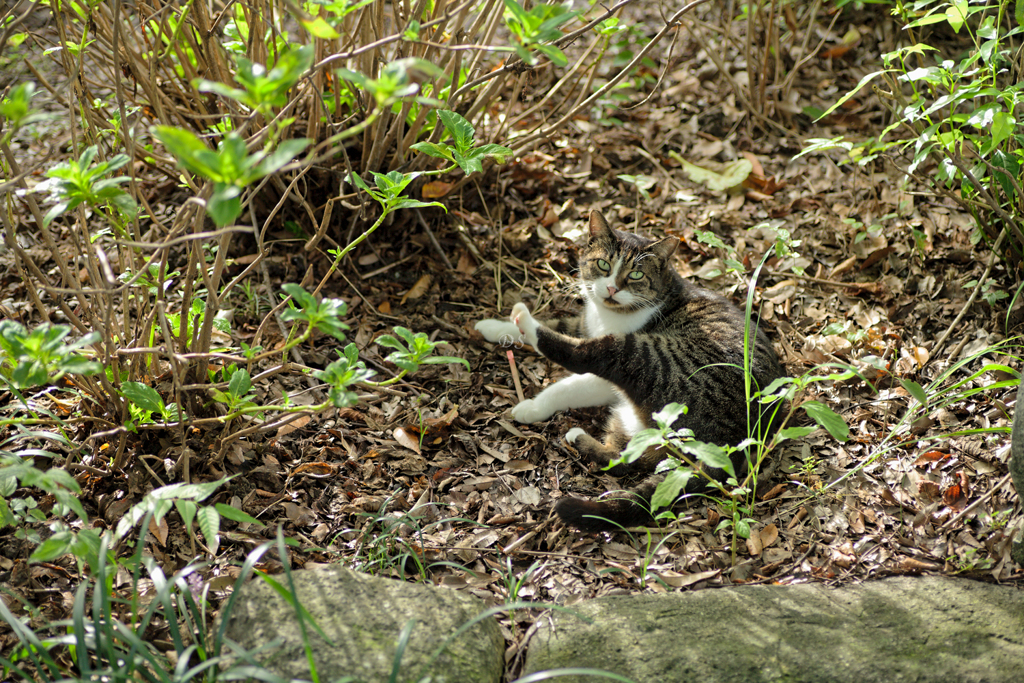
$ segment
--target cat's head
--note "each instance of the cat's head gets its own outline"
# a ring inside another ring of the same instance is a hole
[[[591,211],[588,242],[580,252],[579,265],[583,295],[599,306],[612,311],[627,313],[661,303],[674,270],[670,260],[679,242],[674,236],[655,241],[622,231],[612,230],[603,216],[596,211]]]

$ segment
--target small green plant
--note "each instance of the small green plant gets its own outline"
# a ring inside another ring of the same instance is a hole
[[[947,557],[947,562],[954,566],[958,573],[968,573],[989,570],[994,564],[991,558],[985,557],[979,557],[977,548],[967,547],[961,556],[954,554]]]
[[[222,138],[215,153],[193,133],[178,127],[164,126],[155,126],[151,132],[177,159],[183,169],[213,182],[213,190],[206,204],[206,211],[218,226],[227,226],[237,218],[242,211],[241,198],[243,189],[254,182],[281,169],[308,146],[310,141],[303,138],[287,139],[272,149],[264,149],[250,154],[242,136],[233,131]]]
[[[981,296],[990,306],[995,307],[996,303],[1003,299],[1008,298],[1009,294],[997,284],[990,280],[986,280],[982,285]],[[979,285],[977,280],[972,280],[961,286],[966,290],[972,290]]]
[[[50,194],[56,202],[43,218],[44,225],[48,225],[54,218],[83,204],[98,210],[104,210],[113,205],[128,220],[138,215],[138,206],[133,197],[119,186],[130,179],[126,176],[105,178],[109,173],[127,164],[130,158],[124,154],[117,154],[109,160],[93,163],[98,151],[95,145],[87,148],[77,160],[73,159],[56,165],[46,173],[48,179],[37,186],[36,191]],[[121,226],[122,222],[116,219],[112,221],[115,227]]]
[[[101,336],[97,333],[90,333],[71,343],[64,343],[72,329],[67,325],[43,324],[30,331],[14,320],[0,321],[0,381],[14,388],[27,389],[57,382],[67,374],[87,376],[101,373],[103,365],[84,357],[80,354],[87,346],[97,343]]]
[[[535,50],[543,54],[554,64],[559,67],[565,66],[568,60],[562,51],[550,43],[562,37],[559,27],[577,16],[577,12],[571,11],[563,4],[536,4],[527,12],[517,0],[504,0],[506,10],[505,17],[508,28],[516,39],[515,52],[526,64],[532,66],[537,64],[538,60],[531,50]]]
[[[872,82],[883,81],[884,87],[872,86],[890,112],[892,122],[876,137],[854,142],[842,138],[809,140],[801,155],[842,148],[853,162],[864,167],[881,158],[889,158],[936,192],[960,204],[974,216],[977,226],[972,241],[996,240],[1000,226],[1010,230],[1020,259],[1024,236],[1012,227],[1019,224],[1023,205],[1019,173],[1024,165],[1018,120],[1024,86],[1016,76],[1020,57],[1015,45],[1024,13],[1018,8],[1014,20],[1009,16],[1006,3],[949,2],[896,4],[893,11],[903,22],[909,44],[882,56],[883,69],[865,75],[858,84],[821,115],[828,116]],[[963,33],[973,48],[948,57],[935,47],[918,41],[922,28],[942,23],[957,34]],[[924,237],[919,230],[913,236],[917,246]]]

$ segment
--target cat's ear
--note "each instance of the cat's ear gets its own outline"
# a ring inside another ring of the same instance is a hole
[[[590,215],[589,227],[590,241],[601,240],[614,240],[614,234],[604,217],[598,211],[593,210]]]
[[[680,242],[679,238],[672,236],[668,236],[656,242],[648,247],[648,250],[652,252],[663,261],[667,261],[676,250]]]

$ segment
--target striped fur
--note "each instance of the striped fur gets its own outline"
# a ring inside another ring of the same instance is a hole
[[[744,314],[725,298],[684,280],[671,265],[671,257],[679,241],[675,237],[654,241],[612,229],[596,211],[591,216],[589,242],[580,255],[581,280],[587,305],[582,315],[575,319],[534,323],[538,352],[574,373],[591,373],[615,385],[621,398],[608,423],[603,443],[577,429],[566,435],[582,456],[603,467],[617,457],[635,431],[653,425],[651,415],[673,401],[688,406],[688,412],[680,417],[674,427],[692,429],[697,440],[722,445],[736,445],[748,437],[748,415],[743,372]],[[554,511],[568,524],[584,530],[603,530],[650,521],[649,500],[662,476],[653,473],[664,455],[653,449],[631,465],[615,467],[610,474],[643,478],[638,487],[595,502],[566,497],[558,501]],[[766,334],[759,329],[751,335],[753,388],[765,387],[784,372]],[[745,457],[737,453],[736,471],[746,471]],[[764,436],[773,432],[777,425],[767,424],[759,426]],[[751,406],[752,419],[761,425],[755,406]]]

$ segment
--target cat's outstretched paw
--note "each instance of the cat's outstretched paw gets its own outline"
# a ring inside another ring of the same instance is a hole
[[[586,432],[584,429],[576,427],[569,430],[565,435],[565,439],[567,443],[571,444],[575,444],[576,440],[581,436],[585,436]]]
[[[542,421],[548,419],[554,412],[547,409],[537,401],[533,399],[526,399],[513,407],[511,413],[514,420],[521,423],[530,424]]]
[[[515,345],[517,343],[522,343],[523,339],[518,327],[513,323],[506,320],[490,319],[486,319],[480,321],[475,324],[474,329],[481,333],[488,342],[499,343],[506,347]]]
[[[537,348],[537,329],[540,325],[532,316],[526,305],[520,302],[513,307],[510,318],[523,335],[525,341],[533,347]]]

